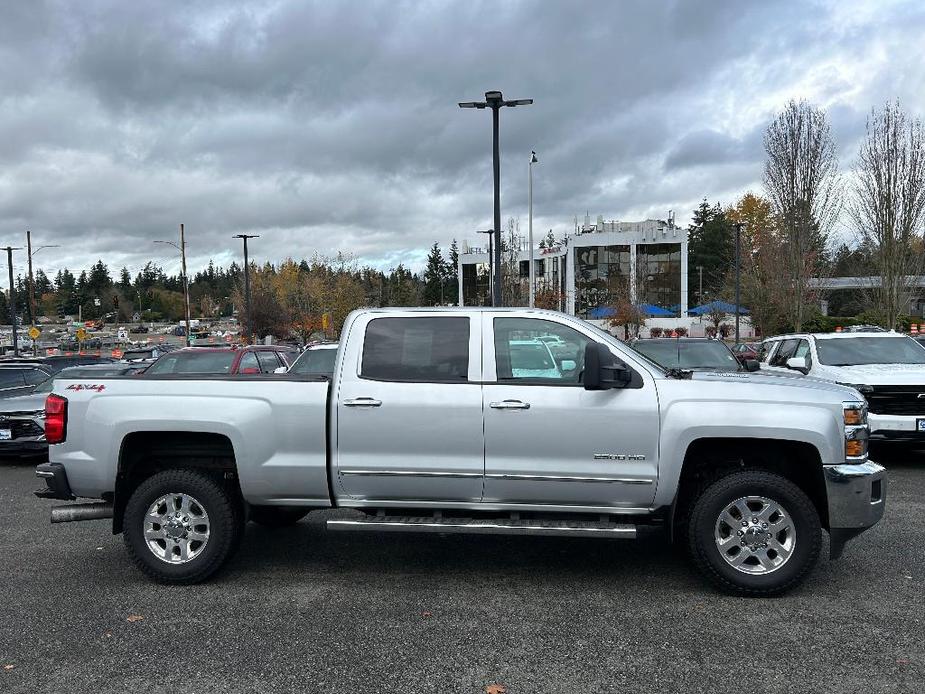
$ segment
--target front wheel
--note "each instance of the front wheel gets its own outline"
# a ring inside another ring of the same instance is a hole
[[[724,591],[740,595],[765,596],[780,594],[801,583],[817,562],[821,548],[821,525],[818,513],[812,502],[800,488],[782,476],[764,471],[746,470],[723,477],[705,489],[693,503],[688,526],[688,545],[695,564],[708,579]]]
[[[191,584],[205,580],[218,570],[239,544],[243,528],[240,506],[236,499],[206,474],[192,470],[175,469],[159,472],[141,483],[128,500],[124,515],[124,542],[135,564],[148,576],[162,583]]]

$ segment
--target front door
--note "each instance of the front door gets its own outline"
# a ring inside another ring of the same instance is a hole
[[[484,503],[600,507],[647,508],[654,498],[657,478],[659,426],[658,403],[654,384],[649,374],[639,369],[638,387],[598,391],[586,391],[582,384],[585,345],[594,340],[593,333],[581,331],[580,326],[545,318],[515,317],[486,313],[483,319],[483,346],[486,368],[483,395],[486,457]]]
[[[347,340],[344,357],[342,371],[336,396],[336,463],[338,491],[352,498],[395,505],[405,502],[478,502],[482,494],[484,463],[480,374],[481,363],[480,326],[479,318],[445,313],[409,312],[401,316],[391,312],[387,315],[369,313],[354,322]]]

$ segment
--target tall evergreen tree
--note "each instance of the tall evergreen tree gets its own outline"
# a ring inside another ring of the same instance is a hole
[[[705,198],[693,214],[693,221],[689,227],[688,246],[688,287],[689,305],[694,306],[718,299],[723,291],[726,277],[734,256],[734,229],[719,204],[711,205]],[[700,293],[700,272],[697,267],[702,268],[702,297]]]
[[[448,262],[446,266],[446,283],[445,294],[447,303],[454,305],[459,305],[459,295],[458,276],[459,258],[458,247],[455,237],[450,246]]]
[[[431,248],[427,260],[427,264],[424,273],[423,301],[427,305],[441,305],[445,303],[446,267],[439,244],[435,242]]]

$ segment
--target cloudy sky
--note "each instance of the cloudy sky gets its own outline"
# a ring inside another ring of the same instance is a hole
[[[151,259],[173,270],[178,264],[154,239],[175,239],[179,222],[187,224],[191,269],[239,257],[238,232],[261,234],[251,247],[257,261],[348,251],[383,270],[402,262],[419,268],[432,241],[477,240],[472,230],[491,226],[490,116],[486,111],[460,110],[456,102],[479,99],[487,89],[502,89],[507,98],[534,98],[535,105],[502,112],[502,215],[526,222],[528,154],[535,148],[535,227],[567,232],[575,215],[628,220],[665,216],[673,208],[682,224],[702,197],[729,203],[744,190],[761,190],[763,129],[790,97],[810,100],[828,110],[846,171],[852,164],[870,107],[898,97],[912,115],[925,114],[925,3],[875,1],[787,2],[699,0],[621,2],[414,1],[131,2],[4,0],[0,20],[0,243],[22,245],[30,228],[37,244],[61,244],[34,257],[49,273],[103,259],[115,270],[124,264],[134,272]]]

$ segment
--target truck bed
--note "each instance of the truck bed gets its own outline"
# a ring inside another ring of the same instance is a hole
[[[56,460],[67,464],[69,482],[75,496],[98,498],[112,490],[125,437],[149,434],[147,440],[157,442],[157,433],[193,432],[214,434],[228,439],[232,447],[245,500],[253,504],[330,506],[327,472],[327,417],[329,382],[324,377],[282,374],[236,375],[182,375],[122,376],[93,379],[57,379],[53,392],[68,399],[68,420],[84,422],[82,426],[69,426],[67,440],[56,447]]]

